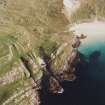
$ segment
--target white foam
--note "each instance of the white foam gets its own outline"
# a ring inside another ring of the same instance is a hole
[[[60,91],[57,92],[60,94],[62,94],[64,91],[63,87]]]

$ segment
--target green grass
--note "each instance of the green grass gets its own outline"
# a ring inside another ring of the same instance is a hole
[[[52,40],[50,35],[49,35],[44,38],[43,39],[40,45],[40,46],[44,48],[46,54],[49,56],[52,54],[50,53],[53,53],[57,48],[58,47],[56,39],[55,41]]]
[[[0,58],[8,54],[9,52],[8,45],[7,45],[4,43],[0,43]],[[4,49],[5,49],[5,50],[4,51]]]
[[[4,33],[0,34],[0,46],[1,44],[0,49],[0,75],[2,75],[11,70],[12,70],[12,68],[14,64],[14,63],[18,61],[18,55],[16,51],[12,46],[11,50],[9,47],[10,47],[12,43],[15,43],[16,39],[7,34],[2,34]],[[11,56],[11,60],[10,58]]]

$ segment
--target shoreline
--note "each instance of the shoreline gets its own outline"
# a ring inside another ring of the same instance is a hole
[[[68,29],[70,30],[68,31],[73,32],[74,35],[78,35],[83,34],[87,36],[87,38],[82,40],[81,39],[82,43],[86,44],[91,43],[91,44],[97,42],[98,42],[102,41],[100,42],[104,41],[105,37],[105,21],[95,21],[91,22],[87,22],[78,24],[76,24]]]

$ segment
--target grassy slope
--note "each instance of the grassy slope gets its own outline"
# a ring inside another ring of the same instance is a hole
[[[54,1],[46,0],[15,0],[15,3],[14,0],[1,0],[0,3],[0,77],[5,76],[5,74],[14,69],[17,68],[16,63],[19,64],[19,59],[20,55],[23,55],[29,52],[36,51],[34,52],[38,52],[38,50],[39,46],[43,46],[47,54],[51,54],[53,50],[61,44],[67,41],[68,41],[69,36],[64,33],[61,33],[65,30],[65,26],[69,23],[61,13],[62,4],[62,0],[52,0]],[[24,87],[23,84],[21,88],[20,83],[21,80],[17,80],[15,83],[15,81],[11,84],[9,84],[5,86],[0,86],[0,104],[1,104],[11,96],[15,91],[16,93],[18,86],[20,89]],[[13,45],[17,46],[16,47],[15,49]],[[54,33],[60,33],[58,34],[54,35],[56,34]],[[11,50],[10,48],[11,46]]]
[[[4,74],[8,72],[14,67],[16,69],[15,62],[19,63],[18,62],[19,58],[19,55],[22,55],[33,51],[38,52],[38,50],[39,46],[43,46],[46,52],[50,55],[55,48],[66,42],[70,42],[71,38],[71,34],[65,33],[63,33],[68,22],[65,18],[61,12],[62,4],[62,0],[15,0],[15,3],[14,0],[0,0],[0,76],[6,75]],[[93,19],[96,15],[97,12],[98,17],[104,17],[105,15],[105,6],[104,4],[105,0],[81,0],[82,2],[81,6],[73,15],[72,13],[71,21],[72,23],[87,19]],[[16,92],[16,88],[20,87],[20,89],[24,87],[23,84],[21,88],[20,84],[20,80],[18,80],[18,81],[3,87],[1,85],[0,88],[0,104],[10,97],[12,92]],[[53,64],[54,69],[58,69],[64,64],[65,60],[70,53],[70,48],[68,45],[54,61]],[[12,44],[16,44],[16,48],[12,47],[11,51],[9,48]],[[6,55],[10,54],[11,59],[9,60],[8,56]],[[12,54],[11,56],[11,52],[12,50]]]
[[[104,5],[105,1],[105,0],[81,0],[81,2],[82,2],[80,7],[76,12],[72,14],[71,18],[71,22],[79,22],[84,20],[88,20],[92,19],[92,20],[97,17],[99,19],[101,19],[105,17],[105,3]]]

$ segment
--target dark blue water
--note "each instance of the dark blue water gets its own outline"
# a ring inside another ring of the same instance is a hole
[[[76,70],[75,75],[76,73],[77,79],[73,82],[66,82],[62,83],[62,85],[65,90],[66,91],[62,94],[54,95],[56,94],[43,93],[41,97],[42,97],[42,105],[105,105],[105,43],[100,41],[101,42],[97,42],[87,45],[89,46],[82,45],[79,49],[82,54],[81,55],[81,59],[82,57],[81,63],[78,64]]]
[[[99,41],[95,42],[86,46],[85,45],[81,46],[79,50],[84,54],[86,58],[85,58],[88,64],[86,69],[82,68],[79,70],[82,70],[81,75],[82,73],[81,80],[81,85],[80,83],[81,89],[81,94],[82,94],[81,98],[83,98],[83,99],[82,103],[86,105],[105,105],[105,42],[103,41]]]

